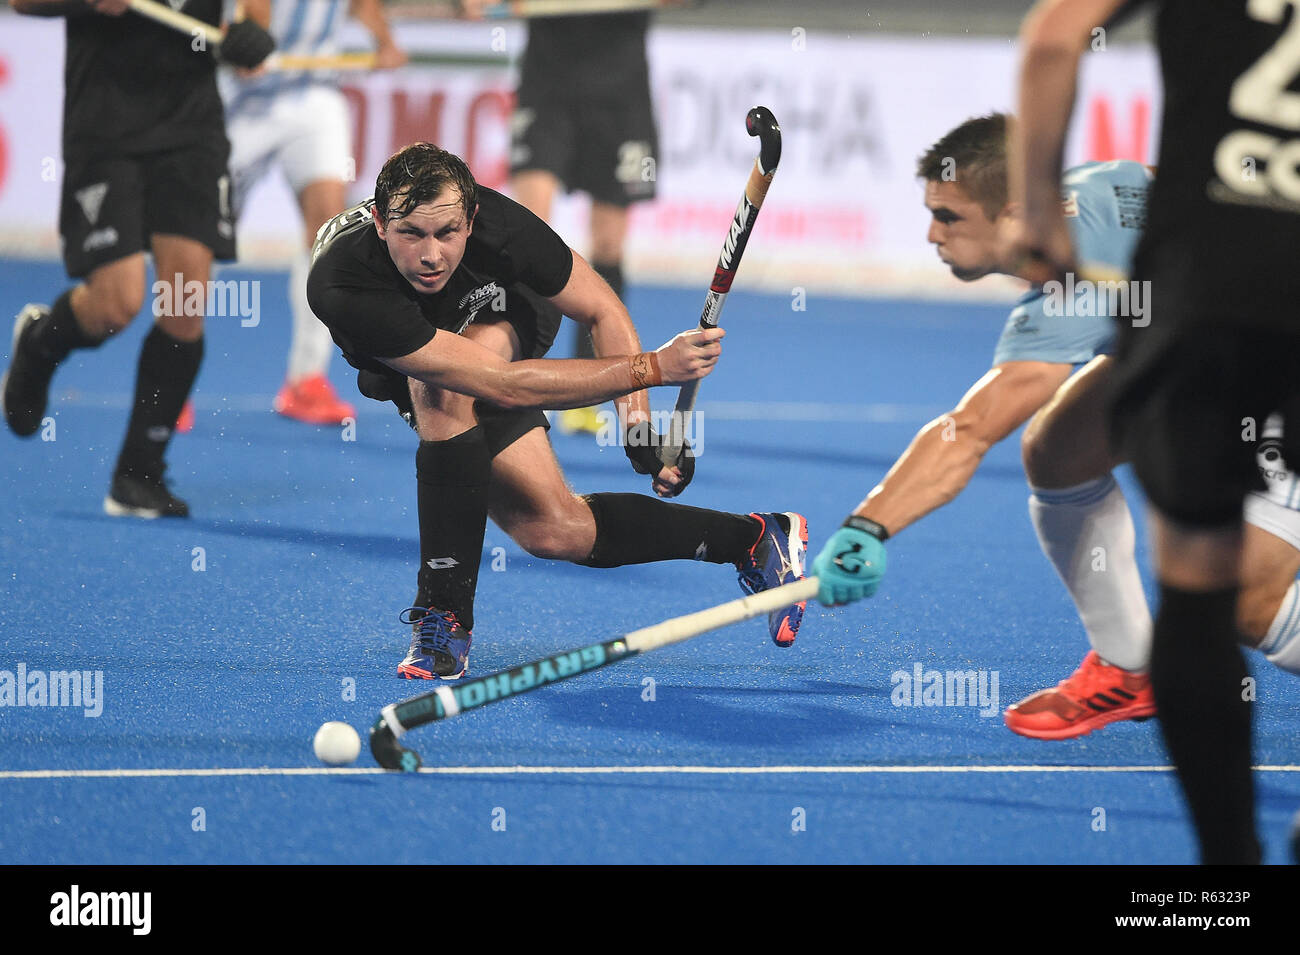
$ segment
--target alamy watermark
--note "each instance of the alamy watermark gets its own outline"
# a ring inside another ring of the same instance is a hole
[[[184,281],[178,272],[170,282],[160,278],[152,284],[152,312],[155,317],[179,317],[183,316],[216,318],[240,317],[242,327],[256,327],[260,322],[260,280],[210,280],[202,283],[197,280]]]
[[[920,662],[914,664],[911,671],[897,670],[891,676],[892,685],[891,701],[895,707],[909,706],[914,707],[961,706],[978,707],[980,717],[992,717],[998,715],[1001,709],[999,693],[1000,673],[996,670],[949,670],[925,669]]]
[[[628,441],[616,412],[606,409],[597,412],[598,429],[596,436],[596,443],[602,447],[623,447]],[[703,448],[703,417],[699,411],[692,411],[682,418],[682,434],[697,459],[701,455]],[[660,437],[665,438],[670,434],[675,417],[679,417],[674,410],[649,411],[649,422],[651,427]]]
[[[104,671],[64,670],[52,671],[28,670],[26,663],[18,663],[15,670],[0,670],[0,707],[74,707],[83,709],[85,717],[98,718],[103,712]]]
[[[80,885],[72,884],[68,892],[57,892],[50,896],[51,909],[49,919],[52,926],[114,926],[129,927],[134,935],[149,935],[151,930],[152,893],[148,891],[110,892],[82,891]]]
[[[1048,317],[1089,317],[1106,316],[1131,319],[1132,327],[1146,327],[1151,322],[1151,281],[1076,280],[1074,273],[1066,273],[1064,282],[1054,280],[1044,283],[1042,290],[1045,295],[1044,312]]]

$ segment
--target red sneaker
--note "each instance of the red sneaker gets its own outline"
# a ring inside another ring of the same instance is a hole
[[[1089,651],[1078,669],[1055,687],[1038,691],[1007,709],[1003,716],[1009,729],[1020,735],[1040,739],[1064,739],[1085,735],[1112,722],[1131,719],[1142,720],[1155,715],[1156,710],[1149,675],[1130,672],[1103,662],[1095,651]]]
[[[174,429],[176,433],[187,433],[193,430],[195,423],[195,414],[192,400],[187,399],[179,415]]]
[[[356,412],[354,406],[340,399],[330,382],[323,375],[317,374],[302,378],[294,383],[285,383],[274,400],[273,407],[276,412],[292,419],[315,425],[341,425],[345,418],[355,417]]]

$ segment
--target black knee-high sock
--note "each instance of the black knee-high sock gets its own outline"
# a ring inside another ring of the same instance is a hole
[[[454,612],[465,630],[472,630],[475,592],[487,517],[487,495],[493,458],[482,428],[477,426],[447,441],[421,441],[417,454],[418,511],[421,555],[416,606]]]
[[[1242,699],[1247,668],[1238,644],[1235,623],[1236,589],[1191,593],[1162,583],[1159,608],[1154,625],[1151,677],[1162,734],[1177,771],[1199,836],[1202,860],[1204,864],[1248,864],[1260,862],[1260,850],[1255,834],[1253,784],[1251,769],[1251,703]]]
[[[621,301],[624,295],[624,282],[621,263],[593,263],[593,270],[607,282]],[[574,357],[586,359],[595,357],[590,333],[586,327],[576,323],[575,336]]]
[[[191,390],[201,364],[204,348],[203,338],[190,342],[176,339],[155,325],[144,340],[139,358],[134,403],[125,439],[117,465],[117,474],[158,478],[163,471],[163,457],[174,430],[176,421]]]
[[[103,340],[90,338],[79,325],[71,307],[71,290],[67,290],[54,301],[49,316],[34,329],[32,343],[42,357],[54,364],[61,362],[73,349],[97,348]]]
[[[664,501],[638,494],[600,493],[583,497],[595,516],[596,540],[590,557],[578,563],[594,567],[612,567],[674,559],[692,559],[718,563],[735,563],[747,554],[757,540],[762,525],[752,517],[709,510]]]

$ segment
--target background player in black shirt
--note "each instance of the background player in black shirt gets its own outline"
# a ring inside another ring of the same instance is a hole
[[[590,195],[591,265],[622,300],[624,293],[623,260],[630,205],[655,198],[659,141],[653,113],[646,42],[651,13],[642,12],[536,17],[528,21],[528,40],[520,67],[516,109],[512,118],[511,189],[514,198],[543,219],[549,219],[558,188]],[[561,431],[599,430],[596,408],[562,411],[557,419]],[[593,357],[593,343],[584,328],[576,328],[574,352],[578,357]],[[471,14],[479,12],[487,0],[473,0],[465,5]]]
[[[1261,859],[1254,828],[1247,673],[1234,620],[1240,580],[1243,495],[1262,486],[1254,445],[1272,411],[1289,420],[1282,455],[1297,462],[1300,382],[1300,273],[1294,262],[1300,243],[1300,95],[1293,91],[1300,74],[1300,10],[1294,0],[1167,0],[1158,3],[1157,32],[1165,94],[1158,175],[1150,193],[1147,229],[1137,250],[1132,280],[1150,282],[1150,323],[1121,322],[1116,389],[1112,399],[1111,432],[1118,451],[1128,455],[1149,497],[1160,597],[1153,637],[1151,675],[1162,732],[1182,782],[1206,863],[1251,863]],[[1025,224],[1015,244],[1049,278],[1074,268],[1058,190],[1063,145],[1074,96],[1079,55],[1101,25],[1127,5],[1121,0],[1050,0],[1037,6],[1025,23],[1019,133],[1012,150]]]
[[[663,468],[657,457],[645,388],[703,378],[720,356],[722,330],[684,332],[655,352],[643,352],[627,310],[582,257],[525,207],[475,183],[463,160],[429,143],[416,143],[391,156],[378,176],[374,198],[344,213],[321,229],[308,282],[308,301],[359,373],[359,387],[370,397],[394,400],[418,429],[417,475],[421,557],[411,650],[397,670],[404,678],[457,678],[466,672],[478,570],[487,515],[530,554],[603,568],[677,558],[736,564],[744,589],[754,592],[801,578],[807,526],[800,514],[725,514],[629,494],[574,495],[565,480],[548,442],[543,408],[572,408],[614,398],[628,430],[624,449],[638,473],[651,474],[654,490],[663,497],[676,496],[691,479],[691,466]],[[609,357],[586,360],[542,360],[564,313],[590,329],[598,352]],[[768,626],[779,645],[793,643],[804,610],[803,603],[773,613]]]
[[[229,206],[228,147],[212,52],[195,48],[195,38],[127,12],[127,0],[10,0],[17,13],[67,17],[60,231],[68,276],[85,280],[60,295],[51,306],[29,305],[19,314],[2,394],[6,420],[13,432],[26,437],[39,430],[54,369],[75,348],[94,348],[127,326],[140,310],[145,297],[145,252],[153,254],[158,277],[168,288],[154,303],[155,324],[141,349],[132,414],[104,507],[111,516],[188,516],[188,505],[168,491],[163,479],[165,449],[199,368],[203,350],[203,309],[173,307],[184,300],[186,283],[197,282],[206,290],[213,258],[233,259],[234,235]],[[222,57],[237,66],[255,67],[274,49],[269,37],[252,22],[232,23],[221,46]],[[213,25],[220,21],[221,0],[186,0],[181,11]]]

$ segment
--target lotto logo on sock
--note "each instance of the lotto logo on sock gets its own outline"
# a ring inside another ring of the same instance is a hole
[[[978,707],[980,717],[997,716],[1001,709],[999,698],[1000,671],[981,670],[949,670],[925,669],[920,662],[914,663],[911,671],[897,670],[891,676],[892,690],[891,701],[895,707]]]
[[[178,272],[170,282],[159,279],[153,283],[152,290],[154,297],[152,307],[154,317],[178,317],[183,316],[213,318],[240,317],[242,327],[256,327],[260,322],[260,280],[210,280],[205,283],[196,280],[184,281],[183,276]]]
[[[60,671],[28,670],[26,663],[19,663],[15,670],[0,670],[0,707],[71,707],[82,708],[84,717],[97,718],[103,713],[103,671]]]

